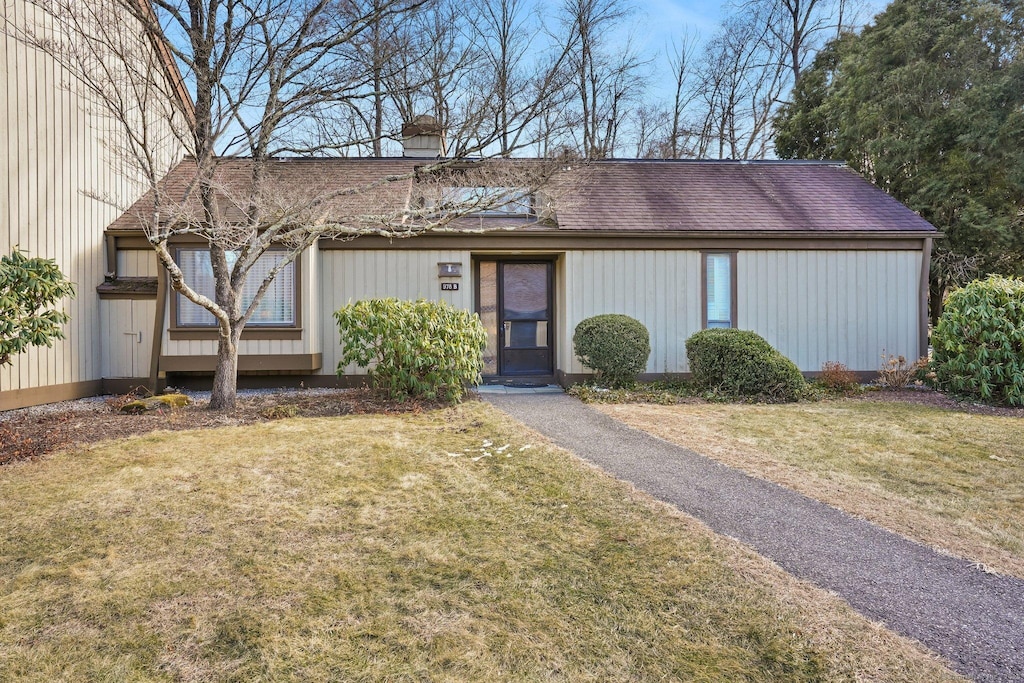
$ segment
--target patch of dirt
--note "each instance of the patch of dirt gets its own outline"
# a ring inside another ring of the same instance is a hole
[[[849,397],[851,399],[878,402],[896,402],[923,405],[955,411],[975,414],[1024,418],[1024,408],[995,406],[957,399],[941,392],[929,389],[906,389],[895,391],[890,390],[868,391]]]
[[[236,409],[232,411],[210,411],[207,400],[195,401],[187,407],[134,415],[119,413],[120,406],[137,397],[131,395],[73,401],[0,413],[0,465],[20,460],[34,459],[56,450],[76,445],[143,434],[158,430],[189,430],[253,424],[283,417],[329,417],[356,414],[387,414],[414,413],[443,406],[440,402],[412,401],[401,403],[390,400],[368,388],[295,391],[239,395]]]

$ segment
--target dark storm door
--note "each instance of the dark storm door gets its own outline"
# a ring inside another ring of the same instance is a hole
[[[488,333],[488,349],[486,353],[484,374],[497,374],[503,376],[550,375],[553,371],[553,323],[552,296],[553,263],[549,261],[496,261],[479,261],[478,279],[479,287],[479,311]]]

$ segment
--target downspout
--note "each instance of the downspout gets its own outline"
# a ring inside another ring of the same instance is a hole
[[[158,263],[156,306],[156,311],[155,315],[149,376],[149,382],[152,392],[156,394],[159,372],[159,360],[162,349],[162,336],[166,311],[167,297],[167,278],[166,269]]]
[[[929,285],[930,261],[933,237],[925,237],[923,243],[923,249],[919,288],[919,346],[918,357],[927,357],[928,351],[929,299]]]

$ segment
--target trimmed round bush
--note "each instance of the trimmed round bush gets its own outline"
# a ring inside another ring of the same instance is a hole
[[[340,376],[346,366],[353,363],[367,369],[374,387],[384,391],[394,400],[404,400],[410,398],[441,399],[455,403],[463,397],[466,383],[479,384],[481,380],[482,358],[487,339],[485,331],[477,315],[444,302],[424,300],[406,301],[393,298],[362,300],[349,304],[334,313],[341,337],[342,355],[337,371]]]
[[[932,334],[934,382],[941,388],[956,394],[980,399],[987,402],[1017,406],[1024,405],[1024,280],[995,276],[975,281],[949,294],[938,323]]]
[[[595,371],[595,379],[601,384],[613,387],[620,387],[634,383],[638,374],[644,370],[651,350],[648,330],[640,321],[623,314],[602,314],[585,319],[576,326],[573,338],[574,351],[582,363]]]
[[[806,382],[796,365],[754,332],[729,328],[713,328],[696,333],[686,340],[686,352],[693,379],[699,389],[717,391],[729,398],[753,397],[772,402],[786,402],[798,400],[805,389]]]

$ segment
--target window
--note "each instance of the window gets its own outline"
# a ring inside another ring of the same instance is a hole
[[[444,189],[438,205],[443,208],[447,204],[457,209],[462,205],[479,203],[488,205],[484,208],[471,212],[475,215],[505,217],[528,216],[533,214],[533,198],[525,189],[512,187],[449,187]]]
[[[295,305],[295,262],[283,267],[267,290],[247,325],[253,326],[282,327],[292,327],[296,326]],[[203,248],[179,248],[175,259],[185,275],[185,280],[198,292],[213,299],[215,290],[209,251]],[[249,305],[266,275],[287,257],[285,251],[268,251],[261,256],[249,272],[242,294],[242,311]],[[176,303],[176,327],[216,327],[216,321],[211,313],[178,293]],[[235,252],[228,252],[228,262],[231,266],[237,258]]]
[[[703,253],[704,280],[703,284],[705,309],[704,314],[704,328],[726,328],[735,327],[735,309],[736,297],[734,277],[736,254],[733,252]]]

